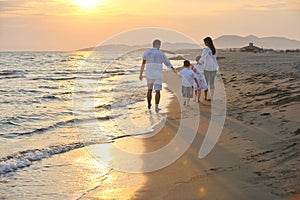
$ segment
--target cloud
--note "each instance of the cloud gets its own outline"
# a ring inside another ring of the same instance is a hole
[[[298,2],[294,0],[267,0],[263,1],[259,0],[251,0],[247,1],[242,1],[244,2],[242,8],[246,10],[273,10],[271,11],[278,10],[290,10],[299,9],[299,2]]]
[[[1,0],[0,3],[0,12],[1,14],[17,10],[25,10],[26,8],[25,4],[23,3],[26,2],[26,1],[8,0]]]
[[[45,8],[51,4],[51,1],[42,0],[38,1],[28,0],[1,0],[0,3],[1,7],[0,8],[0,12],[2,16],[12,16],[29,15],[34,14],[45,13]]]
[[[81,15],[85,14],[85,12],[81,10],[79,6],[72,4],[67,0],[0,0],[0,15],[1,17],[24,16],[64,16]],[[102,10],[106,9],[105,7],[101,7],[100,10]]]

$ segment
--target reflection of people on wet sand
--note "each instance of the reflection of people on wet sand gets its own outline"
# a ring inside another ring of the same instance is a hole
[[[184,68],[178,73],[182,78],[182,95],[184,99],[184,101],[183,105],[188,106],[189,106],[190,97],[191,98],[193,98],[193,86],[194,80],[198,89],[199,87],[199,85],[196,78],[198,78],[192,69],[190,69],[191,63],[187,60],[185,60],[184,63]]]
[[[148,109],[150,109],[152,105],[151,103],[152,97],[152,93],[154,87],[155,93],[155,111],[157,112],[160,110],[158,106],[160,101],[160,92],[162,89],[162,80],[163,74],[162,70],[163,64],[175,71],[175,70],[170,62],[163,52],[159,50],[159,49],[161,45],[161,41],[159,40],[154,40],[153,43],[153,48],[149,50],[144,53],[143,58],[142,65],[140,71],[140,75],[139,79],[142,80],[143,78],[143,72],[146,65],[146,77],[147,81],[148,89],[147,95]]]
[[[216,50],[213,43],[212,39],[210,37],[206,37],[204,40],[204,43],[207,48],[204,48],[202,52],[201,58],[199,60],[199,64],[203,64],[204,66],[204,73],[206,81],[209,86],[211,97],[213,98],[215,86],[214,85],[215,77],[219,67],[216,58]]]
[[[197,64],[192,67],[194,68],[192,68],[195,73],[197,78],[196,77],[199,87],[197,87],[196,81],[194,84],[195,97],[195,101],[199,103],[200,101],[201,90],[205,90],[204,91],[205,100],[207,100],[207,93],[208,89],[206,81],[204,75],[204,66],[198,63]],[[200,58],[200,56],[197,56],[196,59],[197,63],[198,62]]]

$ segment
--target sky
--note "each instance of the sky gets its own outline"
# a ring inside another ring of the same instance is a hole
[[[120,42],[130,44],[138,44],[151,43],[152,38],[161,36],[163,41],[172,42],[184,42],[191,40],[201,43],[204,37],[209,36],[216,38],[223,35],[237,35],[242,36],[253,35],[261,37],[277,36],[300,40],[300,0],[173,0],[48,0],[0,0],[0,51],[70,51],[103,44]],[[186,37],[175,37],[179,35]],[[149,27],[156,27],[150,30]]]

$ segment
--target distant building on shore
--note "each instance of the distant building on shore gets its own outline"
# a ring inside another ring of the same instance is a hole
[[[252,52],[256,53],[259,52],[263,52],[263,49],[256,46],[255,47],[253,43],[249,43],[249,45],[244,47],[240,48],[240,51],[245,52]]]

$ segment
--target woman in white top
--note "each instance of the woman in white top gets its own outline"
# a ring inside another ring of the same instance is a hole
[[[204,73],[206,81],[209,86],[211,96],[213,99],[214,91],[215,88],[214,83],[215,77],[219,67],[216,58],[216,50],[213,43],[212,39],[210,37],[206,37],[204,40],[204,43],[207,47],[203,49],[201,57],[199,60],[199,63],[204,65]]]

